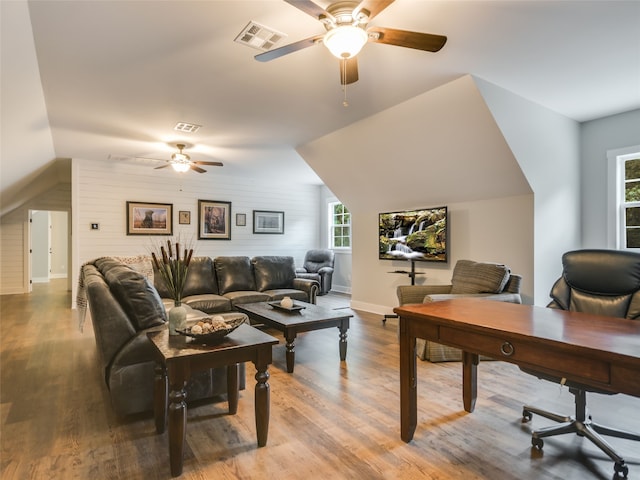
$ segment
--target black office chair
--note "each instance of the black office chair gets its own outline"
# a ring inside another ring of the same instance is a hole
[[[633,319],[640,319],[640,254],[625,251],[605,250],[579,250],[565,253],[562,258],[563,270],[562,277],[555,282],[550,294],[552,300],[548,307],[608,316]],[[611,393],[542,373],[523,368],[525,372],[549,381],[565,384],[575,397],[575,416],[567,416],[548,412],[532,406],[523,406],[523,422],[529,421],[536,414],[560,423],[556,425],[537,430],[532,433],[532,445],[540,449],[544,446],[542,438],[567,433],[574,433],[587,438],[596,445],[615,462],[615,472],[627,478],[628,470],[624,460],[599,434],[640,441],[640,435],[626,431],[606,427],[593,422],[587,411],[586,402],[586,391],[607,394]]]

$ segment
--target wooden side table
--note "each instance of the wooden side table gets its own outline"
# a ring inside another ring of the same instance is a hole
[[[255,415],[258,447],[265,446],[267,442],[270,407],[270,392],[268,366],[272,361],[272,346],[279,343],[276,338],[248,325],[244,324],[214,345],[202,345],[184,336],[170,336],[167,328],[157,331],[149,332],[148,336],[156,350],[158,363],[155,382],[154,409],[156,430],[159,434],[164,432],[168,416],[170,465],[172,476],[178,476],[182,473],[187,414],[185,387],[192,373],[216,367],[227,366],[229,413],[234,415],[237,411],[238,395],[238,363],[252,361],[257,369],[255,392]]]

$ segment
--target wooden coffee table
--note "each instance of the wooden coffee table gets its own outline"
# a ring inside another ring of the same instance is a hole
[[[334,310],[296,300],[294,305],[305,306],[301,310],[289,311],[272,306],[269,302],[263,302],[244,304],[234,306],[237,310],[247,314],[252,320],[265,324],[283,332],[286,342],[286,361],[288,373],[293,373],[295,361],[295,339],[298,333],[333,327],[339,327],[339,342],[340,360],[345,362],[347,349],[347,331],[349,327],[349,318],[354,315],[340,310]]]
[[[214,345],[201,345],[181,335],[170,336],[167,328],[162,330],[149,332],[148,336],[156,350],[158,362],[155,385],[154,406],[156,429],[159,434],[164,432],[168,414],[170,463],[172,476],[177,476],[182,473],[187,414],[185,385],[193,372],[227,365],[229,413],[236,414],[238,399],[238,363],[252,361],[257,369],[255,392],[255,416],[258,447],[265,446],[267,442],[270,406],[270,392],[268,366],[272,360],[272,346],[279,342],[276,338],[248,325],[244,324]]]

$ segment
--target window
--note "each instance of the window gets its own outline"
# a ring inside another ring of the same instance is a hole
[[[621,229],[619,240],[619,247],[625,249],[640,249],[640,154],[627,156],[620,157],[619,169],[622,180],[620,187],[621,195],[619,215],[620,215],[619,222]]]
[[[329,248],[336,249],[351,248],[351,217],[347,208],[341,203],[338,202],[328,203],[329,209]]]

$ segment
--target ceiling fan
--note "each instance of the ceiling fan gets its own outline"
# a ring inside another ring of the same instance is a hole
[[[439,51],[447,41],[447,36],[408,31],[376,26],[367,28],[367,24],[376,16],[395,1],[393,0],[338,1],[328,6],[326,10],[310,0],[283,0],[320,21],[326,29],[326,33],[317,35],[256,55],[255,59],[263,63],[320,43],[324,44],[334,56],[340,59],[340,76],[342,85],[350,84],[358,81],[358,69],[356,56],[367,42],[380,43],[433,52]]]
[[[223,166],[223,162],[197,161],[193,161],[188,154],[182,152],[186,146],[185,144],[175,144],[179,151],[171,155],[171,159],[167,160],[144,157],[132,157],[110,156],[110,158],[124,159],[129,158],[133,158],[145,160],[151,160],[161,162],[166,162],[166,164],[154,168],[157,169],[162,169],[171,166],[176,172],[185,172],[189,170],[192,170],[199,173],[204,173],[207,171],[198,165],[219,166]]]

